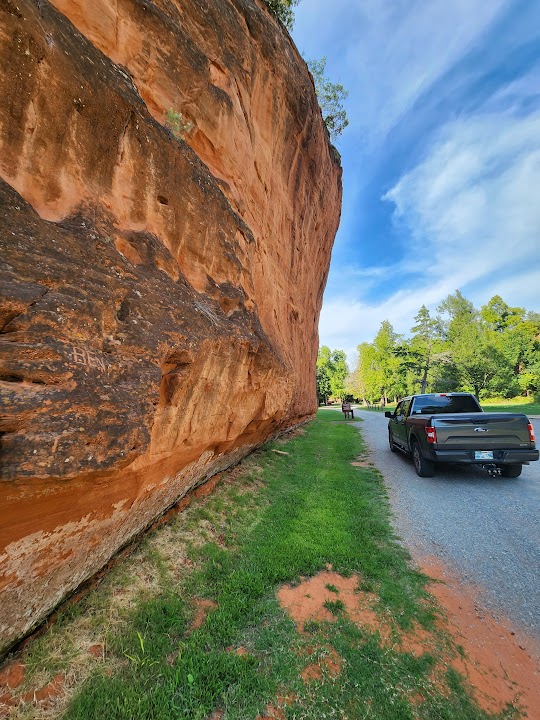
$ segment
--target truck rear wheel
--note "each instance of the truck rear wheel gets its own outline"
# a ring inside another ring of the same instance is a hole
[[[516,478],[520,476],[522,471],[522,464],[511,464],[507,465],[501,465],[501,476],[509,478]]]
[[[419,444],[415,441],[412,447],[412,455],[415,468],[417,475],[421,477],[433,477],[435,470],[434,462],[425,458],[422,454]]]

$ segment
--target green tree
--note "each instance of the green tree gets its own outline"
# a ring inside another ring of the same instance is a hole
[[[349,369],[347,365],[345,352],[341,350],[332,350],[327,346],[322,346],[319,350],[318,354],[316,371],[317,385],[317,392],[319,400],[327,403],[329,394],[337,398],[344,399],[346,395],[346,383],[349,373]]]
[[[331,389],[330,378],[329,378],[325,368],[316,367],[316,377],[317,397],[319,403],[323,402],[326,406],[329,397],[331,393]]]
[[[363,343],[358,346],[358,361],[354,374],[354,386],[357,394],[366,403],[381,402],[385,405],[390,397],[396,398],[403,395],[406,390],[406,368],[403,355],[398,351],[401,346],[402,338],[394,332],[393,328],[389,321],[385,319],[372,343]]]
[[[510,307],[499,295],[495,295],[490,299],[488,303],[481,308],[480,314],[489,327],[496,332],[502,333],[509,328],[514,327],[524,319],[525,311],[523,308],[515,307]]]
[[[477,315],[472,302],[466,299],[458,289],[453,295],[451,294],[440,304],[438,311],[447,317],[440,320],[441,324],[441,328],[449,337],[451,333],[451,327],[453,323],[471,321],[476,319]]]
[[[472,389],[478,398],[482,390],[486,388],[504,365],[504,359],[490,336],[489,330],[478,311],[474,309],[474,305],[458,291],[454,295],[450,295],[439,305],[439,311],[445,314],[446,318],[442,324],[446,334],[450,362],[455,366],[460,379],[460,383],[464,389]]]
[[[335,142],[349,123],[343,104],[348,95],[348,91],[340,84],[331,82],[325,75],[326,57],[324,57],[319,60],[308,60],[307,65],[313,77],[316,93],[324,121],[329,133],[331,141]]]
[[[331,393],[330,373],[331,357],[331,352],[330,348],[326,346],[322,346],[318,352],[316,367],[316,374],[317,394],[319,402],[326,404]]]
[[[524,323],[529,329],[532,338],[524,355],[524,360],[523,367],[520,373],[519,382],[521,389],[528,395],[532,394],[537,402],[540,402],[540,313],[533,312],[529,312],[526,316]]]
[[[525,319],[500,334],[498,339],[500,350],[507,360],[510,380],[506,389],[506,395],[513,395],[524,392],[528,395],[535,394],[540,388],[540,377],[538,372],[540,363],[540,323]]]
[[[402,396],[406,391],[406,386],[403,359],[396,350],[401,342],[402,337],[396,334],[391,324],[388,320],[384,320],[381,324],[380,328],[374,339],[373,344],[377,353],[377,358],[382,376],[381,401],[386,406],[390,397],[396,398]]]
[[[411,341],[410,347],[417,361],[416,369],[419,373],[420,391],[421,395],[426,392],[428,384],[428,377],[433,359],[434,347],[435,340],[438,338],[439,322],[431,317],[428,309],[423,304],[415,318],[415,325],[410,329],[413,334]]]
[[[364,404],[371,404],[380,400],[382,393],[383,377],[378,358],[377,351],[372,343],[365,342],[358,346],[358,361],[353,375],[354,379],[354,394],[361,398]]]
[[[479,311],[459,290],[445,298],[438,309],[441,314],[433,318],[423,304],[415,318],[410,340],[396,334],[387,319],[382,323],[372,343],[363,343],[358,346],[358,363],[351,376],[355,394],[370,403],[377,399],[384,403],[390,398],[418,392],[447,392],[463,390],[473,391],[477,396],[495,396],[511,397],[521,394],[540,398],[540,313],[527,311],[520,307],[510,307],[499,295],[495,295]]]
[[[349,374],[349,369],[346,360],[346,353],[341,350],[334,350],[331,355],[332,365],[332,372],[330,376],[330,383],[333,397],[344,399],[347,393],[346,390],[346,381]]]
[[[535,394],[540,386],[538,372],[540,344],[540,316],[535,313],[526,313],[525,309],[518,307],[511,307],[497,294],[485,305],[481,308],[481,315],[491,334],[492,342],[504,360],[500,365],[500,369],[490,383],[490,392],[506,397],[510,397],[523,393],[528,395]]]
[[[403,389],[397,394],[400,396],[416,392],[420,381],[423,364],[423,353],[412,346],[412,340],[403,340],[401,343],[397,344],[393,351],[394,355],[399,359],[399,365],[400,383]]]
[[[265,0],[272,14],[276,17],[280,19],[288,30],[291,31],[294,23],[294,14],[293,7],[297,5],[300,0]]]

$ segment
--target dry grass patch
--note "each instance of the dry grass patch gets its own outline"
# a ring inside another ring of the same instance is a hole
[[[184,582],[197,566],[192,549],[204,546],[210,538],[221,544],[225,544],[228,514],[235,511],[231,501],[258,490],[263,484],[262,477],[263,471],[254,458],[248,458],[239,465],[220,475],[218,484],[210,481],[212,494],[208,495],[205,489],[196,489],[193,501],[180,503],[180,513],[171,510],[167,524],[160,524],[143,538],[98,581],[98,585],[75,604],[66,607],[44,632],[30,641],[22,652],[6,664],[7,668],[16,664],[24,668],[22,681],[14,688],[0,682],[0,717],[12,720],[48,720],[59,717],[88,677],[99,667],[103,673],[112,676],[129,661],[123,656],[109,651],[110,639],[119,636],[129,627],[131,611],[142,601],[148,600]],[[215,604],[208,600],[197,599],[191,629],[199,627]]]

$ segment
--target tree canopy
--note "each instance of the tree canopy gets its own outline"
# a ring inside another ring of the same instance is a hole
[[[457,290],[440,304],[436,317],[432,317],[428,309],[422,305],[414,319],[410,339],[397,335],[388,321],[383,321],[373,342],[358,345],[358,362],[352,374],[353,394],[367,402],[385,402],[413,393],[456,391],[472,391],[478,396],[513,397],[517,395],[540,396],[540,314],[517,307],[510,307],[498,294],[478,310],[475,306]]]
[[[346,384],[349,373],[349,369],[347,365],[345,352],[341,350],[331,350],[326,346],[322,346],[319,351],[317,361],[316,377],[317,385],[317,395],[320,401],[327,403],[329,396],[337,398],[344,399],[346,395]]]

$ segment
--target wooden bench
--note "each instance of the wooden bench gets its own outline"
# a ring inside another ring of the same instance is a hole
[[[354,419],[354,413],[352,407],[350,403],[342,403],[342,411],[344,414],[345,419],[347,419],[350,415],[351,419]]]

